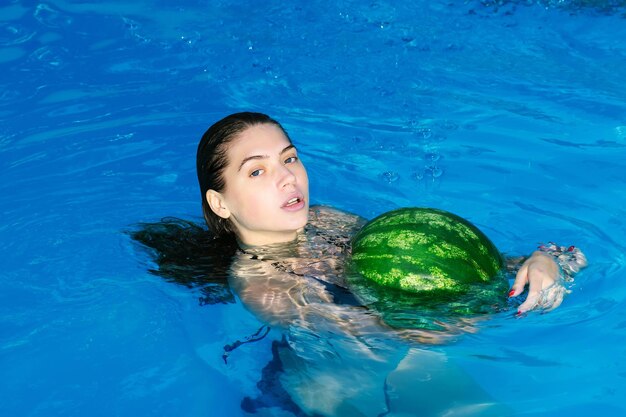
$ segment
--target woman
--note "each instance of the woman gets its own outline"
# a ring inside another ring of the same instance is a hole
[[[197,154],[197,171],[202,200],[203,213],[210,230],[218,236],[233,236],[243,248],[294,241],[307,223],[309,216],[308,177],[305,169],[297,155],[297,151],[286,132],[278,122],[263,114],[257,113],[238,113],[226,117],[209,128],[200,141]],[[545,251],[535,251],[521,266],[509,294],[511,298],[522,293],[527,284],[530,288],[525,302],[519,306],[519,314],[537,307],[554,308],[561,304],[563,292],[555,291],[553,297],[547,300],[540,291],[557,286],[560,277],[558,263]],[[574,248],[574,261],[566,272],[574,273],[585,264],[584,255]],[[361,220],[352,216],[356,227]]]
[[[309,412],[325,415],[373,415],[392,410],[414,413],[471,412],[475,415],[506,415],[506,411],[492,404],[481,391],[461,372],[439,355],[414,348],[409,351],[403,339],[437,342],[441,335],[414,330],[391,330],[375,315],[362,306],[347,289],[344,267],[351,236],[365,223],[363,218],[325,207],[309,208],[308,177],[294,145],[280,124],[266,115],[258,113],[235,113],[217,122],[206,131],[198,145],[197,172],[201,191],[203,214],[209,228],[216,236],[236,240],[239,248],[231,267],[229,283],[246,307],[266,323],[284,328],[290,345],[279,353],[283,362],[288,364],[283,378],[297,404]],[[551,309],[560,305],[564,293],[559,264],[547,251],[561,248],[553,247],[533,253],[520,267],[508,297],[516,297],[529,285],[528,298],[518,307],[518,315],[536,308]],[[566,255],[565,272],[571,275],[587,263],[579,250],[572,248],[556,255]],[[415,401],[415,386],[405,386],[407,371],[412,375],[428,373],[429,382],[420,388],[421,397],[432,401]],[[393,385],[395,400],[391,403],[384,387]],[[445,404],[431,400],[448,391]],[[324,335],[342,335],[326,341]]]

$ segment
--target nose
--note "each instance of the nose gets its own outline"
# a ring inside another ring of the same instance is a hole
[[[278,185],[280,189],[285,188],[289,186],[294,186],[296,182],[296,177],[292,171],[286,166],[282,165],[278,177]]]

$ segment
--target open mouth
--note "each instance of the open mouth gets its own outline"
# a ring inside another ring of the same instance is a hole
[[[287,201],[287,203],[283,206],[286,207],[291,207],[300,203],[303,200],[299,197],[294,197]]]

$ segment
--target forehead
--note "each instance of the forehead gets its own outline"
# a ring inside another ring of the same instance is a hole
[[[290,141],[279,127],[275,125],[266,123],[248,127],[229,143],[228,152],[230,161],[255,155],[271,155],[280,153],[286,146],[290,145]]]

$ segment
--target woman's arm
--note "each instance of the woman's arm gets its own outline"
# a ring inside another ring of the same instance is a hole
[[[547,312],[561,305],[566,290],[563,284],[573,280],[573,276],[581,269],[587,266],[586,256],[577,248],[573,246],[567,248],[551,243],[542,246],[523,262],[517,274],[508,297],[515,297],[522,293],[524,289],[528,284],[528,295],[526,299],[518,308],[518,315],[533,309],[542,309]]]

